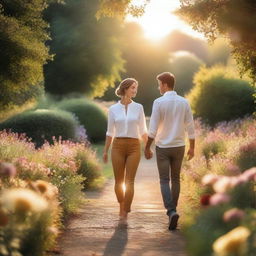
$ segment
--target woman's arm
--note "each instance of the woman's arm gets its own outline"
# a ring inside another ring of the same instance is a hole
[[[108,151],[110,146],[112,142],[112,137],[110,136],[106,136],[105,145],[103,153],[103,162],[106,163],[108,162]]]

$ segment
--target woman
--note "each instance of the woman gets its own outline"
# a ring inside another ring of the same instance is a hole
[[[108,160],[108,151],[114,137],[111,153],[111,157],[115,180],[115,191],[117,199],[120,205],[120,210],[119,215],[122,220],[126,221],[129,213],[131,210],[131,205],[134,193],[134,181],[140,158],[140,137],[147,143],[147,131],[143,107],[141,104],[135,103],[132,99],[137,95],[138,82],[132,78],[127,78],[122,81],[116,90],[116,95],[120,97],[120,101],[109,108],[108,121],[108,127],[107,129],[105,146],[103,154],[103,160],[106,164]],[[123,184],[125,184],[125,189],[123,188]]]

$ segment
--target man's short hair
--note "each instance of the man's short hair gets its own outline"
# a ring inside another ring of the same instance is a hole
[[[169,72],[164,72],[162,73],[158,75],[157,74],[157,79],[161,81],[164,85],[164,83],[167,84],[170,89],[174,89],[175,82],[175,78],[173,74]]]

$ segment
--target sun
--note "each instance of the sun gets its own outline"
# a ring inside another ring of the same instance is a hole
[[[203,37],[202,35],[192,30],[190,26],[185,23],[172,13],[179,8],[180,4],[179,0],[150,0],[145,9],[145,13],[140,17],[136,18],[128,15],[126,19],[127,22],[131,21],[136,22],[142,26],[143,30],[146,38],[153,40],[160,40],[170,33],[174,30],[178,30],[196,37]],[[142,1],[140,0],[133,0],[132,4],[136,5],[140,5]]]

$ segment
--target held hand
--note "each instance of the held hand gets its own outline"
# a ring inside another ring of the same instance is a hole
[[[189,148],[188,153],[187,151],[188,159],[189,160],[191,160],[194,156],[194,149],[193,148]]]
[[[108,153],[104,152],[103,155],[103,162],[106,163],[108,162]]]
[[[153,156],[153,151],[150,149],[145,149],[144,154],[146,159],[151,159]]]

